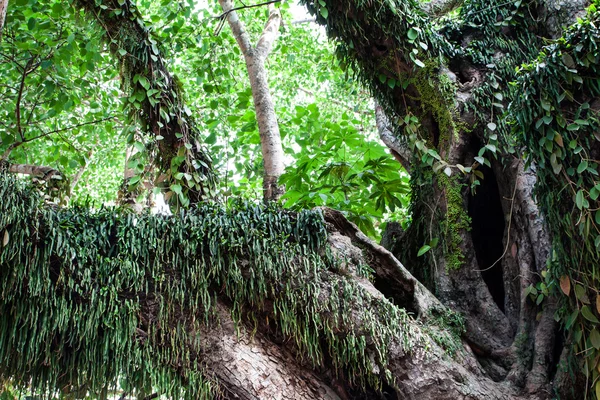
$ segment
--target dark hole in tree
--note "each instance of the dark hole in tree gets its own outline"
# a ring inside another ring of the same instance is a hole
[[[505,293],[502,266],[500,261],[493,265],[502,255],[504,250],[503,241],[505,226],[504,216],[496,178],[491,168],[484,166],[477,167],[484,175],[484,179],[480,180],[481,184],[477,187],[475,195],[470,194],[468,204],[468,212],[472,222],[472,236],[476,257],[483,279],[488,287],[493,299],[500,309],[504,312]]]
[[[566,341],[565,334],[562,327],[557,324],[555,328],[554,334],[555,338],[553,352],[553,358],[550,364],[549,378],[554,379],[558,370],[560,358],[562,351],[566,351],[564,346]]]
[[[462,62],[460,61],[462,60],[454,60],[454,61],[450,63],[449,68],[456,76],[458,81],[463,84],[470,82],[472,78],[467,72],[467,65]]]

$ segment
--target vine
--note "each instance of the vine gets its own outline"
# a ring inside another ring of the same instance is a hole
[[[557,315],[569,333],[575,352],[584,356],[583,370],[590,387],[594,387],[596,397],[600,396],[600,376],[597,368],[600,357],[600,272],[597,267],[600,263],[600,134],[600,122],[597,103],[600,96],[600,52],[598,46],[600,35],[598,13],[594,4],[588,9],[588,16],[569,28],[562,37],[543,49],[536,61],[522,67],[514,88],[522,94],[515,98],[510,109],[516,120],[515,133],[528,150],[528,158],[538,166],[536,191],[537,199],[549,225],[553,239],[553,250],[548,270],[544,277],[543,286],[531,287],[529,291],[538,304],[551,293],[555,295],[562,293],[562,306]]]

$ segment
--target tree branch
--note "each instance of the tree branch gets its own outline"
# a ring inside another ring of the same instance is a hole
[[[2,38],[2,32],[4,25],[6,15],[8,6],[8,0],[0,0],[0,42]]]
[[[391,150],[394,157],[405,169],[410,174],[410,168],[411,152],[394,134],[390,128],[391,124],[381,105],[376,102],[375,107],[376,125],[381,139],[386,146]]]
[[[250,39],[250,37],[245,29],[244,25],[239,18],[236,12],[235,13],[236,8],[234,8],[231,0],[218,0],[224,12],[222,15],[226,18],[233,32],[235,38],[244,56],[247,57],[250,53],[252,49],[252,45]]]
[[[262,33],[257,42],[256,49],[256,55],[263,60],[267,58],[271,51],[273,44],[277,38],[279,30],[281,23],[281,14],[278,9],[275,8],[271,3],[269,6],[269,18],[266,23]]]
[[[12,173],[16,173],[20,174],[33,176],[39,179],[46,180],[51,179],[56,176],[62,178],[62,174],[57,170],[51,167],[26,164],[9,164],[8,171]]]
[[[234,12],[238,10],[253,8],[261,6],[268,5],[276,3],[281,2],[281,0],[272,0],[270,1],[269,1],[257,4],[250,5],[246,5],[229,9],[225,11],[221,14],[217,16],[213,17],[216,19],[222,19],[230,13]]]

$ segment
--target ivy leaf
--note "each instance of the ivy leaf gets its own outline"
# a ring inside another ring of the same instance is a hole
[[[567,53],[563,53],[562,58],[563,63],[569,68],[575,68],[576,66],[576,65],[572,57]]]
[[[589,335],[590,341],[593,347],[597,350],[599,350],[600,348],[600,333],[595,328],[593,328]]]
[[[555,142],[562,148],[564,148],[564,144],[562,136],[558,133],[556,133],[554,137]]]
[[[414,41],[418,36],[418,32],[413,28],[410,28],[407,33],[408,38],[410,41]]]
[[[328,18],[328,12],[327,8],[323,7],[321,7],[319,11],[322,17],[326,19]]]
[[[581,313],[584,318],[593,323],[600,324],[600,322],[597,317],[593,314],[590,308],[586,305],[581,308]]]
[[[415,64],[421,68],[424,68],[425,66],[425,64],[420,60],[415,58],[414,60]]]
[[[585,289],[582,285],[577,284],[575,287],[575,295],[578,300],[585,304],[590,304],[590,302]]]
[[[582,190],[579,190],[576,195],[576,205],[581,211],[584,207],[584,195]]]
[[[175,193],[179,195],[183,194],[182,193],[182,186],[178,184],[172,184],[170,187],[171,190]]]

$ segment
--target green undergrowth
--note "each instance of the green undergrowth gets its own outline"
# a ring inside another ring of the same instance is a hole
[[[317,210],[294,213],[271,207],[242,204],[227,207],[208,203],[176,216],[140,215],[117,209],[56,208],[43,205],[37,192],[12,177],[0,175],[0,327],[0,380],[10,379],[14,385],[45,395],[85,392],[100,398],[117,388],[141,396],[157,393],[172,398],[211,398],[218,390],[202,358],[202,338],[197,336],[201,325],[214,323],[216,298],[224,296],[232,307],[233,321],[265,321],[295,343],[299,356],[314,365],[330,364],[341,376],[358,385],[379,388],[384,380],[391,384],[387,367],[388,346],[394,342],[409,352],[411,347],[425,344],[418,327],[405,311],[382,299],[374,298],[348,278],[335,273],[335,262],[325,246],[327,235],[322,215]]]

